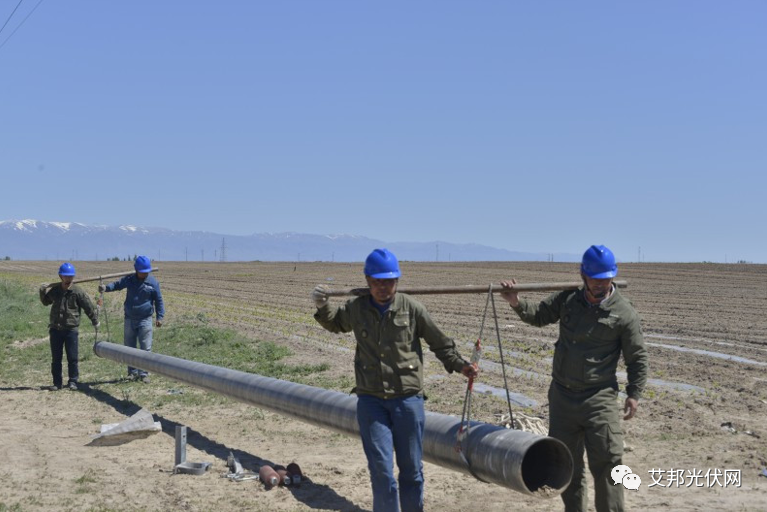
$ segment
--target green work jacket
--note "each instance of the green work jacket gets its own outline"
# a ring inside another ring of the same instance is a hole
[[[81,308],[91,320],[94,326],[98,323],[98,319],[96,311],[92,302],[88,296],[81,288],[76,285],[72,285],[69,290],[65,291],[61,288],[61,283],[56,283],[50,289],[40,286],[39,293],[41,302],[45,305],[52,305],[50,314],[49,329],[64,330],[76,330],[80,322]]]
[[[622,352],[626,366],[628,383],[625,390],[629,397],[639,399],[647,381],[648,359],[642,335],[639,316],[629,301],[614,288],[611,296],[598,305],[591,305],[586,301],[583,288],[555,293],[537,304],[520,298],[518,307],[513,308],[523,322],[539,327],[560,321],[559,337],[555,345],[552,375],[554,381],[564,387],[577,392],[608,387],[617,388],[616,368]]]
[[[353,331],[357,342],[354,361],[356,384],[354,392],[387,399],[409,396],[423,391],[423,354],[420,340],[424,339],[449,373],[460,372],[466,363],[458,352],[452,339],[443,334],[431,319],[425,307],[413,298],[397,292],[388,310],[382,316],[372,304],[369,295],[351,299],[341,306],[333,308],[326,304],[317,310],[314,317],[325,329],[335,333]]]

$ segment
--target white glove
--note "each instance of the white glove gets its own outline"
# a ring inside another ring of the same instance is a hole
[[[106,291],[106,285],[102,284],[101,283],[98,287],[98,291],[102,293]]]
[[[327,304],[328,300],[327,289],[322,285],[317,285],[311,293],[311,299],[317,308],[320,308]]]
[[[98,321],[92,325],[96,329],[98,329],[100,326],[100,322]]]

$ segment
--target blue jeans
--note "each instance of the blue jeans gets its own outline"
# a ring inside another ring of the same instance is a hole
[[[50,339],[50,346],[52,357],[51,370],[54,386],[62,388],[62,367],[63,351],[66,350],[68,369],[68,382],[77,382],[79,377],[78,358],[78,332],[76,329],[70,330],[63,330],[49,329]]]
[[[137,346],[142,350],[151,352],[152,344],[153,316],[152,316],[143,319],[137,320],[125,318],[124,323],[124,345],[133,348],[137,348]],[[148,372],[128,366],[128,376],[134,375],[143,376],[148,375]]]
[[[373,493],[373,512],[398,512],[400,508],[404,512],[419,512],[423,510],[423,487],[424,482],[422,468],[423,438],[425,419],[423,396],[416,395],[405,398],[383,399],[368,395],[359,395],[357,405],[357,417],[364,450],[367,458]],[[396,459],[399,470],[399,494],[393,471],[393,452],[396,452]]]

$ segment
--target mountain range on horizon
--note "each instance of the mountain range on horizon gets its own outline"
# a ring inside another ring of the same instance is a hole
[[[387,247],[402,260],[417,261],[540,261],[576,262],[580,260],[580,255],[561,253],[539,253],[507,250],[478,244],[462,244],[440,241],[418,242],[389,242],[356,235],[324,235],[293,233],[257,233],[247,236],[195,231],[176,231],[164,228],[151,228],[128,225],[115,226],[91,225],[73,222],[50,222],[27,219],[0,221],[0,257],[15,260],[99,260],[132,258],[138,254],[144,254],[156,261],[319,261],[354,262],[363,261],[373,248]]]

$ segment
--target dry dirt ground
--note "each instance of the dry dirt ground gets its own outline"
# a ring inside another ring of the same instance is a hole
[[[152,408],[152,404],[129,401],[132,384],[93,380],[83,374],[83,392],[43,392],[46,381],[10,382],[0,375],[0,480],[0,504],[19,510],[279,510],[371,510],[372,503],[364,455],[358,440],[229,400],[217,405]],[[637,418],[625,423],[627,450],[624,461],[643,482],[637,491],[625,491],[628,510],[767,510],[767,449],[767,266],[703,264],[622,264],[620,278],[628,280],[627,294],[641,315],[650,357],[650,383]],[[362,286],[361,265],[321,263],[157,263],[171,324],[185,314],[202,313],[216,325],[233,328],[255,339],[285,344],[294,354],[288,362],[328,363],[327,383],[352,375],[352,337],[327,333],[314,323],[308,294],[317,282],[340,288]],[[498,298],[497,303],[510,389],[536,402],[532,407],[515,409],[547,419],[546,391],[556,327],[537,329],[521,324],[511,309]],[[429,463],[425,464],[427,510],[562,510],[560,499],[536,499]],[[512,277],[524,283],[577,280],[577,265],[549,263],[404,263],[401,286],[485,284]],[[486,297],[481,295],[420,296],[438,323],[456,339],[466,357],[478,332]],[[234,482],[222,477],[230,450],[252,471],[263,461],[284,464],[297,461],[307,477],[302,487],[266,489],[255,481]],[[91,442],[101,423],[116,423],[144,406],[162,423],[163,432],[115,446],[94,446]],[[446,376],[433,357],[429,358],[427,385],[427,409],[460,416],[465,383],[459,375]],[[33,284],[54,278],[57,262],[10,262],[0,262],[0,277]],[[189,426],[187,460],[213,462],[210,471],[200,476],[172,474],[176,425]],[[496,389],[504,387],[493,328],[486,331],[481,382]],[[509,408],[499,396],[477,394],[474,400],[474,418],[489,422]],[[130,270],[128,263],[77,263],[80,277]],[[158,375],[147,388],[165,395],[178,385]],[[690,476],[738,471],[739,483]],[[22,340],[6,350],[19,350],[44,340]],[[124,369],[105,360],[118,382]],[[162,332],[157,333],[156,352],[162,353]],[[89,350],[90,332],[81,343],[81,351]],[[682,482],[669,478],[682,472]]]

